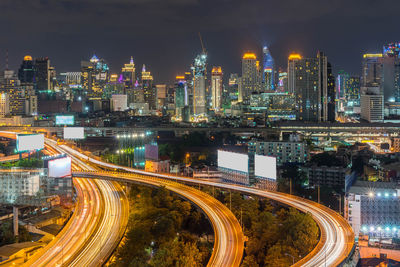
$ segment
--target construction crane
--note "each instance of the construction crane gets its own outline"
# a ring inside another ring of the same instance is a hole
[[[198,33],[199,37],[202,49],[203,54],[206,54],[206,50],[203,43],[202,37],[199,31]]]

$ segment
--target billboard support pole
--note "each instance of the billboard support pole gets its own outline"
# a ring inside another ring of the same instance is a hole
[[[19,236],[18,229],[18,208],[17,206],[13,206],[13,229],[14,235],[17,239],[18,240],[18,234]],[[18,241],[16,242],[18,243]]]

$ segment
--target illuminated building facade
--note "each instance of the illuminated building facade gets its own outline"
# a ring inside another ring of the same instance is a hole
[[[290,54],[288,58],[288,68],[287,72],[288,82],[288,92],[292,94],[296,93],[295,92],[296,76],[296,62],[302,59],[302,56],[299,54]]]
[[[359,234],[375,237],[388,238],[400,236],[400,213],[398,212],[400,209],[400,189],[396,183],[384,182],[377,182],[357,181],[350,189],[346,195],[344,209],[344,217],[352,227],[357,238]]]
[[[385,102],[400,102],[400,42],[395,43],[389,43],[383,47],[383,56],[382,60],[383,70],[383,88],[384,98]]]
[[[278,78],[277,91],[284,93],[282,92],[288,92],[288,73],[285,71],[279,71],[278,76]]]
[[[264,89],[267,90],[274,90],[275,88],[275,78],[274,80],[275,74],[275,68],[274,59],[273,59],[269,50],[267,46],[263,46],[263,70],[262,70]]]
[[[9,97],[7,93],[0,93],[0,116],[3,117],[9,114]]]
[[[297,119],[304,121],[335,121],[334,109],[335,105],[334,84],[334,79],[331,67],[327,60],[327,58],[322,52],[318,52],[317,57],[311,58],[297,59],[290,63],[294,68],[294,73],[290,74],[295,76],[294,84],[296,99]]]
[[[383,95],[379,93],[380,89],[379,87],[374,87],[376,88],[368,88],[368,91],[367,91],[361,95],[360,104],[361,102],[361,119],[365,120],[369,122],[382,122],[384,118],[384,100]],[[375,89],[374,92],[372,92],[372,89]]]
[[[156,110],[157,106],[157,100],[156,88],[153,84],[153,77],[149,71],[146,71],[146,68],[144,64],[142,68],[141,79],[143,91],[144,103],[148,103],[150,111],[151,110]]]
[[[177,120],[184,120],[185,114],[184,115],[185,108],[185,106],[188,112],[189,110],[188,108],[189,104],[189,99],[187,83],[185,76],[176,76],[175,85],[175,116]]]
[[[381,54],[364,54],[363,56],[362,65],[362,69],[361,86],[364,87],[381,87],[382,85],[382,80],[383,70],[382,59],[383,55]]]
[[[257,92],[261,92],[261,82],[259,61],[257,61],[257,56],[253,53],[245,53],[242,58],[242,75],[239,89],[239,99],[238,97],[239,102],[248,102],[250,98],[251,93]]]
[[[196,118],[198,116],[203,116],[207,114],[206,101],[206,66],[207,56],[204,52],[195,58],[194,63],[191,68],[192,68],[193,74],[193,114]]]
[[[0,93],[4,93],[8,94],[9,100],[9,111],[11,115],[25,115],[25,109],[26,101],[25,92],[18,78],[14,73],[14,71],[10,70],[5,70],[3,75],[0,79]]]
[[[126,87],[132,87],[136,81],[135,66],[133,59],[133,57],[131,57],[129,64],[124,64],[124,66],[122,69],[123,80],[125,84]]]
[[[31,56],[27,55],[28,56],[25,56],[18,72],[18,78],[21,82],[22,83],[29,83],[33,84],[35,80],[35,68],[33,60]]]
[[[215,112],[219,112],[221,109],[222,88],[222,79],[223,75],[222,68],[220,67],[213,67],[212,71],[211,72],[211,83],[212,99],[212,103],[211,107]]]
[[[104,87],[110,79],[109,70],[108,64],[106,63],[104,59],[100,59],[95,55],[88,61],[81,61],[81,79],[82,87],[86,92],[87,97],[90,99],[101,99],[103,93]]]

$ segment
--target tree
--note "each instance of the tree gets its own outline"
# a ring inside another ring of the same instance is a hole
[[[245,257],[241,265],[241,267],[259,267],[259,265],[256,260],[254,256],[255,255],[249,255]]]

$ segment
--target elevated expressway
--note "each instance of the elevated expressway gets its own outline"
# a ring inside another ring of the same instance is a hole
[[[189,184],[212,186],[258,196],[268,198],[293,207],[307,213],[310,213],[319,226],[321,233],[321,237],[319,242],[312,252],[293,266],[338,266],[349,256],[354,246],[354,234],[350,225],[336,212],[320,204],[298,197],[278,192],[273,192],[237,185],[213,182],[202,180],[165,174],[158,174],[120,166],[103,162],[87,156],[69,147],[62,146],[67,152],[81,159],[114,171],[110,172],[105,171],[99,172],[74,172],[72,176],[91,178],[99,178],[119,181],[139,183],[163,183],[167,186],[175,185],[179,182]],[[116,170],[125,172],[126,173],[116,172]]]
[[[129,212],[129,205],[125,194],[117,182],[102,180],[74,179],[74,185],[76,190],[77,202],[75,209],[72,216],[62,230],[52,241],[22,265],[26,266],[101,266],[109,257],[119,243],[126,228]],[[80,170],[95,171],[95,168],[72,157],[74,170]],[[49,155],[64,153],[60,148],[46,145],[44,152]],[[15,133],[5,132],[0,132],[0,136],[15,139]]]

